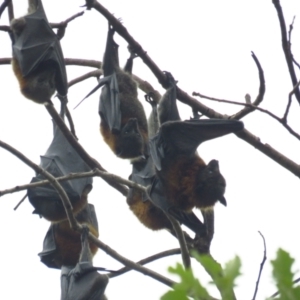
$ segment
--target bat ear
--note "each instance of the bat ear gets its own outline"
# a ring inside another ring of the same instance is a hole
[[[224,196],[222,196],[219,200],[221,204],[222,204],[226,207],[227,206],[227,202]]]

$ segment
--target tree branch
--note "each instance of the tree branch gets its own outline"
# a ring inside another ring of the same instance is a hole
[[[255,55],[254,52],[251,52],[252,57],[258,69],[259,75],[259,81],[260,83],[258,95],[253,103],[254,106],[258,106],[262,101],[265,93],[265,82],[264,73],[259,61]],[[233,119],[239,120],[240,119],[248,114],[253,111],[254,111],[254,108],[248,107],[246,107],[231,117]]]
[[[99,78],[103,73],[100,69],[96,69],[98,70],[94,70],[85,74],[74,79],[69,82],[68,85],[69,88],[74,85],[85,80],[90,78],[93,77]]]
[[[299,140],[300,140],[300,135],[296,132],[286,123],[286,119],[282,118],[280,118],[271,112],[265,109],[256,106],[252,104],[246,103],[237,102],[228,100],[220,99],[215,98],[207,96],[204,95],[199,93],[193,92],[192,96],[198,96],[209,100],[214,101],[231,104],[240,105],[252,108],[251,112],[252,111],[257,110],[266,114],[270,116],[279,122],[282,126],[288,130],[288,132]],[[289,99],[291,99],[292,93],[294,90],[293,88],[293,91],[289,93]],[[236,117],[230,117],[230,119],[234,119]],[[286,117],[287,113],[287,111],[285,115],[284,117]],[[298,86],[300,83],[299,81]]]
[[[124,257],[119,254],[114,250],[107,245],[102,242],[90,233],[89,234],[89,239],[95,244],[102,250],[109,255],[129,268],[135,270],[160,282],[170,287],[172,287],[175,283],[175,282],[159,274],[132,261]]]
[[[260,280],[260,279],[265,262],[267,258],[266,253],[266,244],[265,239],[261,232],[259,230],[258,232],[261,236],[263,240],[264,250],[263,259],[260,265],[260,267],[258,277],[256,283],[254,294],[252,300],[255,300],[257,293]]]
[[[292,83],[293,86],[296,86],[298,80],[294,69],[292,52],[291,51],[291,45],[287,38],[287,33],[286,26],[285,22],[281,5],[279,0],[272,0],[273,3],[277,12],[280,25],[281,34],[282,42],[282,47],[285,57],[288,68]],[[295,96],[299,104],[300,104],[300,92],[298,88],[295,91]]]
[[[144,259],[143,259],[139,261],[135,263],[137,264],[144,265],[159,259],[173,255],[179,254],[181,253],[181,249],[179,248],[175,248],[177,249],[173,249],[161,252]],[[108,278],[111,278],[116,277],[127,272],[131,271],[132,269],[128,267],[124,267],[114,272],[106,274],[110,277]]]
[[[191,261],[189,252],[184,235],[182,231],[181,227],[179,223],[174,217],[169,214],[166,214],[166,215],[172,224],[173,228],[175,232],[180,245],[181,253],[183,264],[184,265],[186,269],[191,268]]]

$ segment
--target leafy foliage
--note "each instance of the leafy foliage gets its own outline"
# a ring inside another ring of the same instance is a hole
[[[271,263],[273,267],[273,276],[275,280],[280,296],[277,300],[300,300],[300,286],[294,287],[293,279],[294,275],[292,271],[292,267],[294,260],[289,253],[281,249],[277,250],[277,257]]]
[[[222,269],[221,265],[214,260],[211,256],[207,255],[200,255],[196,252],[194,252],[193,255],[201,264],[204,268],[210,275],[214,281],[212,283],[216,285],[220,292],[223,300],[230,300],[234,299],[233,291],[234,283],[235,279],[240,275],[240,271],[241,263],[239,257],[236,257],[225,265],[224,269]],[[198,279],[194,277],[193,271],[190,269],[185,270],[181,264],[177,264],[175,268],[170,267],[169,270],[172,273],[177,275],[181,278],[181,282],[175,285],[174,286],[174,290],[168,292],[160,298],[163,300],[184,300],[189,299],[188,296],[194,299],[198,300],[202,300],[211,299],[206,289],[202,285]]]
[[[225,264],[224,268],[209,255],[201,255],[196,252],[192,252],[195,258],[204,268],[211,277],[213,281],[212,282],[218,289],[223,300],[230,300],[235,299],[233,291],[235,279],[240,275],[241,262],[238,256],[237,256]],[[281,249],[278,249],[276,258],[271,261],[273,268],[273,275],[278,291],[279,296],[270,298],[267,299],[286,300],[300,300],[300,286],[294,286],[295,282],[293,279],[295,274],[292,270],[294,260],[289,253]],[[211,299],[206,288],[200,283],[199,279],[195,278],[192,269],[185,269],[181,264],[177,264],[175,268],[170,267],[168,272],[178,275],[182,281],[174,285],[174,290],[168,292],[161,297],[161,300],[186,300],[190,299],[201,300],[207,300]]]

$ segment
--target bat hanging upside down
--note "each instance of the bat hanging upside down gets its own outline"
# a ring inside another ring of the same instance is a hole
[[[41,0],[28,0],[28,14],[23,17],[11,20],[11,25],[12,55],[13,53],[12,64],[13,70],[19,82],[21,92],[27,98],[39,103],[45,103],[49,101],[56,90],[61,97],[66,97],[68,88],[67,78],[63,54],[58,38],[50,26],[43,8]]]
[[[98,84],[85,98],[91,95],[99,88],[103,86],[100,97],[99,106],[99,114],[101,118],[100,126],[100,130],[104,140],[118,157],[132,159],[144,156],[147,152],[148,132],[146,116],[142,105],[138,99],[137,86],[136,82],[131,78],[132,66],[135,56],[132,52],[123,71],[119,66],[118,47],[113,38],[115,32],[113,28],[109,25],[107,40],[102,69],[105,77],[99,80]]]

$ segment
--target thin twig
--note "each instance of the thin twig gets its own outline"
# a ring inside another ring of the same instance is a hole
[[[12,0],[4,0],[0,7],[0,19],[2,15],[2,14],[11,1]]]
[[[68,83],[68,87],[70,88],[72,86],[76,84],[92,77],[100,78],[99,77],[104,73],[99,69],[92,71],[87,73],[72,80]]]
[[[244,103],[233,101],[221,99],[219,99],[207,96],[204,95],[199,93],[193,92],[193,95],[213,101],[232,104],[236,105],[240,105],[250,107],[254,109],[264,113],[270,116],[279,122],[283,127],[287,129],[288,132],[299,140],[300,140],[300,135],[296,132],[287,124],[286,123],[283,118],[280,118],[271,112],[267,110],[248,103]],[[299,81],[298,85],[300,83]]]
[[[262,101],[264,97],[265,91],[265,82],[264,73],[259,61],[254,53],[255,52],[251,52],[252,57],[257,67],[259,75],[259,82],[260,82],[258,95],[253,103],[254,106],[258,106]],[[250,107],[246,107],[231,117],[233,119],[239,120],[251,112],[255,110],[254,109]]]
[[[68,23],[77,18],[83,15],[84,13],[84,11],[82,11],[72,16],[66,20],[59,23],[50,23],[50,27],[51,26],[53,30],[53,28],[57,28],[57,36],[60,41],[63,37],[64,37],[67,25],[68,25]]]
[[[300,83],[300,80],[289,94],[288,101],[288,103],[286,109],[286,110],[282,119],[282,123],[283,121],[285,125],[287,122],[287,118],[291,104],[292,100],[292,96],[298,88]]]
[[[177,249],[173,249],[161,252],[144,259],[140,260],[141,261],[136,262],[137,264],[144,265],[152,262],[159,259],[173,255],[176,255],[181,253],[181,249],[179,248],[175,248]],[[111,278],[116,277],[130,271],[132,271],[132,269],[128,267],[124,267],[112,273],[108,273],[107,275]]]
[[[17,210],[20,205],[24,202],[27,197],[28,194],[26,193],[24,196],[14,208],[15,212]]]
[[[169,214],[166,214],[166,215],[172,224],[173,228],[175,232],[180,245],[181,253],[183,264],[184,265],[186,269],[191,268],[191,261],[189,252],[184,235],[181,228],[179,223],[174,217]]]
[[[285,57],[288,68],[292,83],[293,86],[296,86],[298,80],[295,72],[292,58],[292,54],[290,44],[288,40],[286,26],[284,17],[281,5],[279,0],[272,0],[272,1],[277,12],[278,17],[280,25],[282,43],[282,47]],[[295,91],[295,96],[299,104],[300,104],[300,92],[298,88]]]
[[[11,22],[12,19],[14,19],[14,12],[13,3],[12,1],[8,1],[8,13],[9,21]]]
[[[260,267],[258,277],[256,283],[254,294],[252,300],[255,300],[257,293],[260,280],[264,265],[267,258],[266,253],[266,244],[265,239],[263,235],[259,230],[258,232],[261,236],[263,240],[264,250],[263,259],[260,265]]]
[[[58,23],[50,23],[50,25],[52,28],[53,29],[58,28],[65,27],[69,24],[68,23],[81,16],[84,14],[84,11],[82,11],[80,12],[75,14],[64,21],[62,21]]]
[[[125,185],[131,188],[134,188],[142,192],[146,192],[146,188],[132,181],[123,178],[114,174],[109,173],[105,171],[102,171],[98,169],[94,169],[93,171],[78,173],[71,173],[65,176],[57,177],[55,179],[60,182],[64,181],[71,180],[88,177],[93,177],[97,176],[100,177],[104,179],[109,179]],[[21,185],[16,186],[16,187],[0,191],[0,197],[6,194],[8,194],[23,191],[21,190],[26,190],[30,188],[34,188],[42,186],[49,184],[49,180],[42,180],[37,182]]]
[[[175,283],[175,282],[163,276],[158,273],[151,270],[124,257],[119,254],[114,250],[107,245],[105,244],[90,233],[89,234],[89,239],[101,249],[109,255],[129,268],[137,271],[145,275],[155,279],[160,282],[172,288]]]

